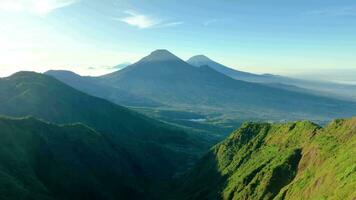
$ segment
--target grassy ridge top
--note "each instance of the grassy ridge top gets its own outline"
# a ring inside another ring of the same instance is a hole
[[[245,124],[224,141],[214,147],[210,151],[182,182],[183,186],[180,192],[184,194],[181,198],[186,199],[354,199],[356,194],[353,190],[356,186],[356,160],[355,156],[356,150],[356,118],[347,120],[335,120],[323,129],[317,125],[307,121],[283,124],[261,124],[251,123]]]

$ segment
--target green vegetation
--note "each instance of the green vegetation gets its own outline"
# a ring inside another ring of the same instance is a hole
[[[144,183],[137,178],[140,172],[135,168],[134,163],[128,159],[129,155],[113,146],[110,143],[103,135],[81,124],[76,124],[61,126],[51,124],[31,118],[17,119],[12,119],[0,117],[0,199],[13,200],[20,200],[35,199],[33,200],[84,199],[92,200],[101,199],[145,199],[145,195],[142,190]]]
[[[106,100],[90,96],[76,90],[49,76],[30,72],[20,72],[10,77],[0,80],[0,114],[16,117],[31,116],[55,123],[63,124],[80,122],[103,134],[114,148],[127,155],[124,159],[132,161],[133,167],[137,172],[136,181],[141,181],[147,183],[147,191],[155,190],[152,186],[168,179],[175,175],[183,172],[189,168],[209,146],[209,141],[203,139],[198,136],[187,132],[159,121],[154,120],[138,113],[112,103]]]
[[[38,199],[42,200],[101,199],[105,200],[118,199],[187,199],[259,199],[263,200],[304,199],[347,199],[354,200],[356,196],[356,119],[344,120],[336,120],[323,128],[309,121],[293,122],[282,124],[258,123],[245,123],[225,140],[215,146],[202,158],[198,159],[218,137],[200,132],[207,122],[210,126],[205,130],[223,130],[214,124],[224,124],[226,128],[233,125],[234,121],[227,120],[231,113],[222,117],[213,113],[207,115],[189,110],[158,109],[154,112],[148,108],[140,108],[142,112],[185,128],[190,127],[189,133],[178,127],[155,120],[110,102],[78,91],[49,76],[30,72],[21,72],[0,80],[0,113],[14,117],[35,116],[18,119],[0,117],[0,199]],[[243,110],[233,112],[244,114]]]
[[[356,199],[356,156],[356,119],[349,120],[336,120],[323,129],[308,121],[283,124],[263,124],[249,123],[245,124],[224,141],[212,148],[210,152],[201,160],[193,170],[180,180],[180,185],[184,185],[178,190],[181,195],[177,199],[309,199]]]

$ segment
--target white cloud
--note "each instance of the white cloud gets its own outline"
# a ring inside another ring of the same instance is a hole
[[[173,22],[165,23],[162,24],[158,27],[170,27],[182,25],[184,22],[178,21],[177,22]]]
[[[18,13],[23,12],[29,13],[41,16],[44,16],[57,9],[65,7],[77,2],[77,0],[0,0],[0,11],[10,12],[14,12]]]
[[[162,28],[163,27],[168,27],[177,26],[183,24],[183,22],[164,22],[164,20],[158,19],[148,15],[141,14],[137,12],[133,11],[126,11],[125,14],[129,15],[127,16],[119,19],[119,20],[129,25],[137,27],[141,29],[151,28],[156,27]]]
[[[141,29],[149,28],[159,24],[161,23],[161,21],[157,19],[155,19],[147,15],[140,14],[133,11],[126,11],[125,13],[129,15],[130,16],[125,17],[120,19],[120,21],[124,22],[132,26],[135,26]]]

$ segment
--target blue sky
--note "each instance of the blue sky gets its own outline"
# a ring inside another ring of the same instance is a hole
[[[184,59],[197,54],[204,54],[213,59],[236,69],[259,73],[272,73],[290,75],[316,74],[329,71],[348,74],[356,71],[356,1],[352,0],[206,0],[182,0],[176,1],[168,0],[23,0],[0,0],[0,55],[0,77],[18,70],[27,70],[44,71],[48,69],[71,69],[82,74],[100,74],[108,72],[108,67],[123,62],[134,62],[156,49],[167,49]]]

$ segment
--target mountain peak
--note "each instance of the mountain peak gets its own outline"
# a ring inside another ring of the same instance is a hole
[[[17,72],[13,74],[8,77],[5,78],[35,78],[40,76],[42,75],[38,73],[33,71],[20,71],[18,72]]]
[[[187,61],[190,62],[205,62],[210,61],[208,62],[212,61],[211,59],[204,55],[197,55],[192,57]]]
[[[49,70],[45,72],[44,73],[44,74],[49,75],[56,74],[67,75],[76,76],[80,76],[72,71],[66,70]]]
[[[178,60],[182,60],[167,50],[163,49],[159,49],[149,53],[151,54],[147,56],[142,59],[142,61],[161,61]]]

